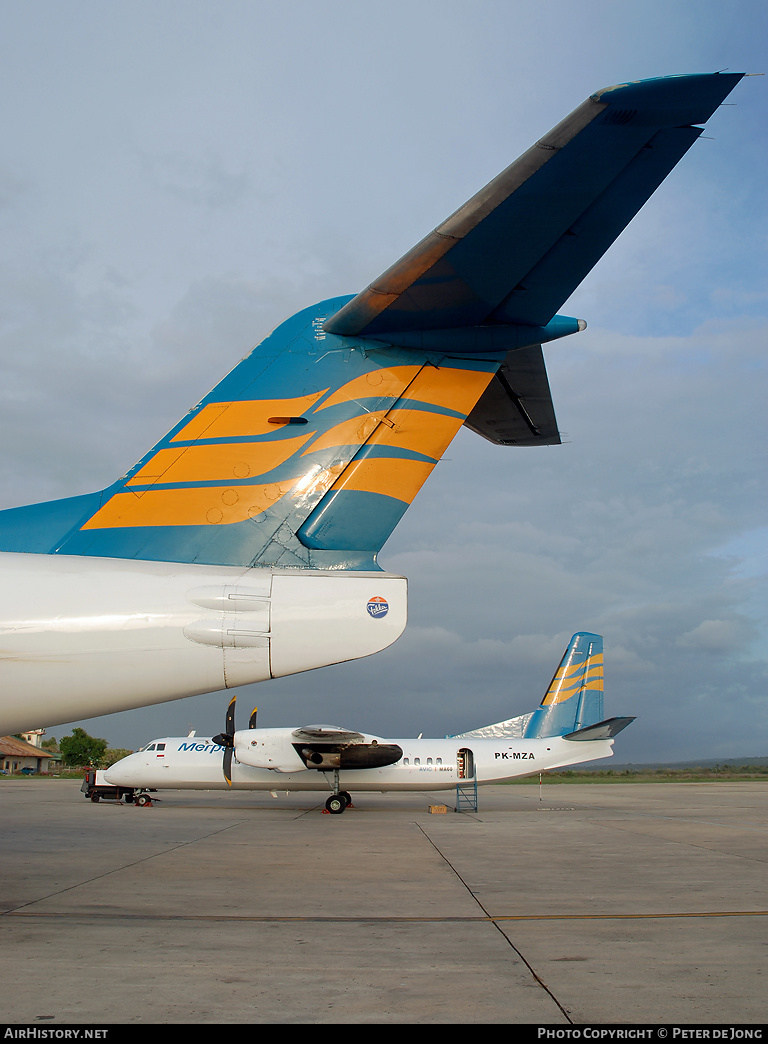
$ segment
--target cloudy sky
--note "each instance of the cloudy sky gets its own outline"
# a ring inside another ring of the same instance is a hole
[[[596,89],[631,79],[723,69],[767,73],[768,7],[762,0],[460,0],[284,0],[280,5],[264,0],[4,0],[0,5],[0,100],[4,141],[0,161],[0,508],[100,489],[121,474],[282,319],[317,300],[358,291]],[[462,430],[380,555],[383,568],[409,576],[410,624],[398,644],[375,657],[241,690],[242,723],[257,702],[262,726],[329,721],[389,736],[452,734],[530,710],[537,704],[571,633],[585,628],[605,635],[606,713],[639,716],[616,746],[620,762],[768,754],[766,444],[768,78],[743,79],[698,142],[562,311],[588,320],[588,331],[548,346],[546,354],[563,447],[499,449]],[[84,727],[116,746],[136,747],[156,735],[219,732],[228,697],[217,694],[89,721]]]

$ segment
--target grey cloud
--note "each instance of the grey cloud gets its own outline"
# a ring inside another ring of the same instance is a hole
[[[185,155],[180,153],[150,154],[140,154],[141,164],[149,179],[162,191],[176,198],[181,202],[216,210],[220,208],[230,208],[243,205],[253,190],[252,177],[245,170],[235,171],[229,169],[223,157],[208,149],[201,154]]]

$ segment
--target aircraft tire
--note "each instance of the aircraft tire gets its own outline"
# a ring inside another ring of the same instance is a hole
[[[147,795],[140,795],[135,798],[135,804],[140,807],[146,807],[151,806],[152,802],[150,797]]]
[[[98,803],[100,799],[100,795],[96,794],[92,794],[94,795],[91,795],[90,800],[95,803]]]
[[[329,813],[334,814],[340,814],[344,812],[348,803],[345,795],[340,793],[336,795],[331,795],[326,802],[326,808]]]

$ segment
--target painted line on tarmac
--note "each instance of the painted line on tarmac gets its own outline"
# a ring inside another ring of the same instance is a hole
[[[587,920],[646,919],[728,917],[755,917],[768,916],[768,911],[764,910],[754,911],[719,911],[648,913],[560,914],[526,915],[497,915],[493,920]]]
[[[455,875],[462,885],[486,916],[481,919],[491,924],[504,941],[526,967],[531,976],[542,990],[559,1010],[568,1023],[572,1025],[573,1021],[565,1007],[558,999],[553,991],[536,971],[531,963],[503,930],[498,922],[497,918],[493,917],[456,868],[420,824],[416,825],[426,839]]]
[[[27,908],[6,911],[2,916],[18,918],[98,920],[125,920],[209,922],[290,923],[487,923],[516,921],[597,920],[616,920],[751,917],[768,916],[768,911],[725,911],[658,913],[490,915],[491,914],[446,916],[389,915],[385,916],[367,915],[262,915],[218,914],[176,914],[144,912],[128,913],[118,910],[94,913],[82,911],[37,911]]]

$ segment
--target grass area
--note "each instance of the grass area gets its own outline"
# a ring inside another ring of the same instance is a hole
[[[602,770],[578,769],[547,772],[542,773],[542,782],[548,785],[560,783],[641,783],[755,781],[768,781],[768,766],[756,765],[735,765],[727,764],[707,767],[665,768],[644,768],[617,770],[606,769]],[[535,775],[507,781],[511,785],[538,785],[539,776]]]

